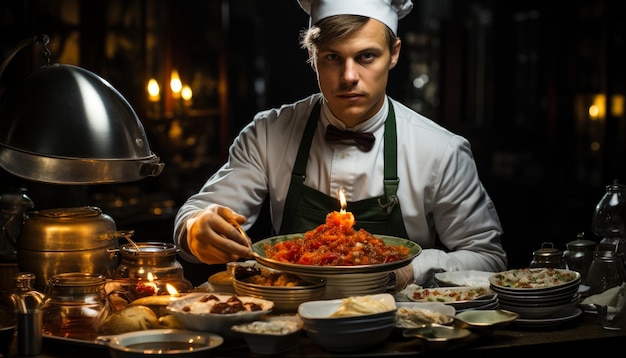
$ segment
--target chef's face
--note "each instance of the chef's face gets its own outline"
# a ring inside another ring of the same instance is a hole
[[[316,71],[319,86],[332,113],[349,127],[353,126],[370,118],[379,111],[384,101],[388,79],[388,73],[397,63],[400,50],[400,40],[398,39],[390,51],[386,34],[386,28],[384,24],[371,18],[366,24],[346,37],[341,39],[330,41],[320,49],[314,58],[313,67]]]

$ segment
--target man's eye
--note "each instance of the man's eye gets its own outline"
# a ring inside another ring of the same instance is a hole
[[[334,54],[329,54],[325,56],[326,59],[330,61],[335,61],[339,60],[339,56],[338,56]]]
[[[375,58],[374,54],[370,53],[365,53],[360,55],[360,59],[363,61],[371,61]]]

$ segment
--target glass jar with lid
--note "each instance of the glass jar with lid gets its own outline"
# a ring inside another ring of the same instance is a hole
[[[120,246],[120,264],[113,270],[112,279],[126,295],[126,298],[129,302],[143,297],[155,295],[169,295],[173,293],[168,290],[167,285],[173,288],[179,293],[193,292],[193,285],[185,278],[182,265],[177,261],[176,256],[179,250],[175,244],[159,242],[136,242]]]
[[[533,251],[533,259],[530,264],[529,268],[554,268],[565,269],[566,265],[562,255],[562,251],[554,247],[554,244],[551,242],[544,242],[539,250]]]
[[[620,184],[618,180],[614,180],[612,184],[606,185],[604,194],[601,199],[597,204],[592,219],[592,229],[595,234],[600,237],[607,237],[618,236],[622,238],[626,237],[626,185]]]
[[[76,272],[70,272],[55,275],[49,279],[45,292],[45,302],[43,308],[42,329],[44,333],[53,336],[83,340],[94,340],[97,336],[97,325],[108,317],[110,310],[105,287],[107,278],[100,274]]]

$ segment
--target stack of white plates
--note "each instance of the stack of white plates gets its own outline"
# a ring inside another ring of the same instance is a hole
[[[378,273],[349,274],[327,275],[324,279],[326,282],[326,292],[324,297],[328,299],[356,296],[376,294],[385,292],[389,279],[389,272],[382,272]]]
[[[579,299],[578,291],[580,282],[580,274],[576,271],[546,268],[538,269],[516,269],[494,274],[489,278],[491,291],[498,293],[500,308],[518,313],[522,319],[542,319],[566,315],[576,309]]]
[[[422,302],[440,302],[455,308],[457,312],[461,312],[465,310],[474,310],[478,309],[482,310],[498,308],[499,300],[498,295],[485,286],[467,287],[446,287],[424,288],[417,288],[418,286],[411,286],[416,288],[412,289],[409,287],[403,291],[406,295],[409,301]]]
[[[238,295],[256,297],[272,301],[275,304],[274,311],[279,312],[296,312],[301,303],[313,300],[321,299],[325,293],[325,284],[323,281],[311,282],[310,285],[292,286],[269,286],[250,283],[234,279],[233,286]]]

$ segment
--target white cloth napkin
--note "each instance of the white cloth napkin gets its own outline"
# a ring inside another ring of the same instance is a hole
[[[582,304],[595,304],[603,306],[607,306],[609,314],[615,314],[622,311],[626,303],[626,283],[622,283],[622,285],[611,288],[601,293],[589,296],[582,301]]]

